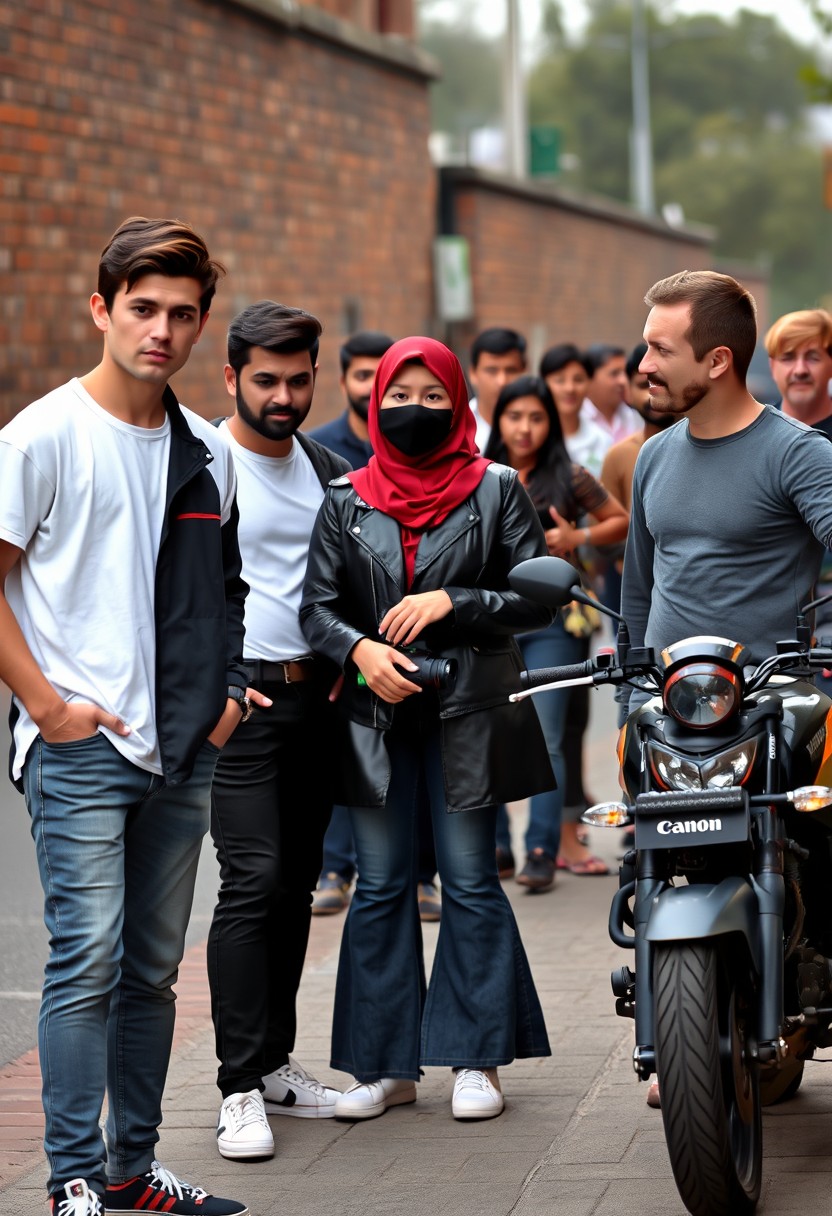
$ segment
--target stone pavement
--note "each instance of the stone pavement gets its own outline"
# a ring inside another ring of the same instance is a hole
[[[272,1160],[256,1163],[230,1163],[217,1155],[214,1136],[218,1099],[202,946],[189,950],[180,976],[177,1036],[169,1080],[159,1157],[173,1171],[215,1192],[247,1201],[254,1216],[446,1216],[684,1216],[670,1173],[659,1114],[645,1106],[646,1086],[637,1082],[631,1069],[632,1023],[616,1018],[609,986],[609,969],[630,960],[608,940],[605,918],[615,879],[563,875],[552,892],[532,896],[507,883],[543,1003],[553,1049],[552,1059],[521,1061],[501,1071],[507,1109],[499,1119],[469,1124],[453,1122],[450,1112],[451,1072],[431,1068],[420,1085],[417,1105],[393,1109],[379,1119],[354,1124],[272,1117],[278,1152]],[[761,1213],[766,1216],[832,1208],[832,1070],[813,1062],[797,1099],[765,1115],[766,1157]],[[41,1216],[45,1213],[36,1058],[32,1054],[0,1071],[0,1216]],[[327,1068],[333,986],[342,918],[315,918],[300,1000],[297,1058],[323,1080],[344,1088],[349,1079]],[[617,846],[616,833],[595,831],[593,845],[612,861]],[[423,932],[429,953],[436,942],[437,926],[426,925]],[[514,826],[522,826],[522,808],[513,809]]]

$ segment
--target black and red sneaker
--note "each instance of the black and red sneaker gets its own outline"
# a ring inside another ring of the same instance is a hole
[[[203,1189],[179,1179],[155,1160],[149,1171],[124,1183],[107,1187],[105,1198],[106,1216],[140,1216],[148,1212],[169,1214],[173,1216],[250,1216],[250,1209],[242,1203],[209,1195]]]
[[[102,1195],[92,1190],[84,1179],[78,1178],[68,1182],[50,1195],[50,1216],[104,1216],[104,1201]]]

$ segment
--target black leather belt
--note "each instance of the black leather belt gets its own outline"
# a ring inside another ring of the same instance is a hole
[[[313,656],[306,656],[283,662],[270,661],[257,659],[244,659],[243,661],[254,681],[262,681],[283,683],[287,684],[306,681],[315,675],[315,660]]]

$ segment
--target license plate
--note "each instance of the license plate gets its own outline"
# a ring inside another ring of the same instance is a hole
[[[715,790],[717,791],[649,793],[637,796],[635,808],[635,843],[637,849],[695,848],[720,844],[740,843],[750,839],[750,813],[747,793],[741,789]]]

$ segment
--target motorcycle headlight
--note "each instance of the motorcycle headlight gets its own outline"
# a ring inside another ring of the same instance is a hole
[[[690,758],[679,755],[654,743],[649,743],[648,752],[652,772],[659,785],[669,790],[693,791],[728,788],[742,785],[752,771],[757,752],[757,738],[743,742],[713,758],[697,762]]]
[[[663,694],[664,705],[668,712],[685,726],[698,729],[707,729],[726,719],[739,708],[741,701],[741,687],[739,674],[719,665],[705,662],[694,662],[681,667],[668,677]]]
[[[713,759],[702,763],[700,767],[705,788],[728,788],[742,785],[751,773],[757,753],[757,739],[751,739],[725,752]]]
[[[697,763],[652,743],[648,747],[649,758],[652,770],[660,785],[669,790],[697,791],[702,789],[701,774]]]

